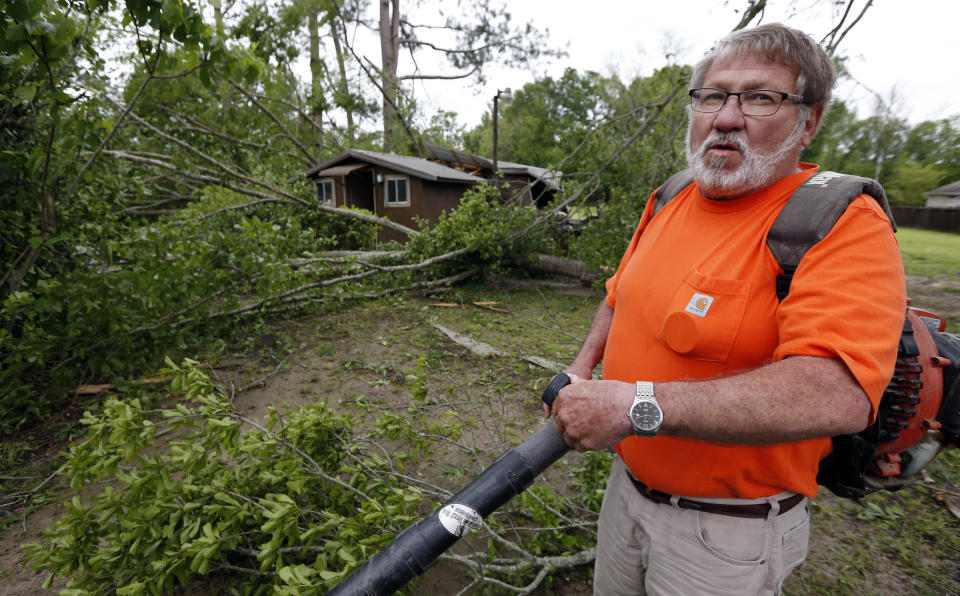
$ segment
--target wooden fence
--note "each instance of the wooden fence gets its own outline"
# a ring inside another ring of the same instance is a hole
[[[936,208],[901,206],[891,206],[897,226],[941,231],[955,233],[960,233],[960,208]]]

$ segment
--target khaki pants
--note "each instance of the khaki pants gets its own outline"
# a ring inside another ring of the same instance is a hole
[[[748,519],[678,508],[670,504],[654,503],[640,494],[627,476],[623,460],[617,458],[611,472],[603,502],[598,528],[598,541],[593,592],[598,596],[630,595],[728,595],[779,594],[783,579],[806,558],[809,533],[809,512],[806,499],[784,514],[768,519]],[[752,503],[766,500],[741,501],[716,499],[711,501]]]

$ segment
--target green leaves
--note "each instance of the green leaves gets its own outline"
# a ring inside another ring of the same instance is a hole
[[[443,214],[432,228],[423,230],[407,244],[407,252],[412,260],[423,260],[460,249],[467,249],[471,252],[458,259],[448,261],[437,267],[433,273],[438,276],[446,272],[459,272],[480,264],[497,265],[504,256],[512,252],[521,254],[538,252],[547,246],[544,234],[537,234],[533,225],[539,215],[533,206],[512,203],[504,204],[500,201],[498,189],[483,183],[466,192],[456,210]]]
[[[16,88],[14,91],[14,98],[16,99],[16,103],[25,104],[33,101],[37,93],[37,85],[26,85]]]
[[[101,414],[85,413],[86,439],[72,446],[64,471],[76,491],[92,493],[90,500],[75,496],[66,502],[66,514],[44,536],[44,542],[25,547],[36,569],[71,577],[67,588],[78,593],[165,594],[182,588],[217,569],[239,567],[255,572],[241,576],[250,589],[272,585],[282,593],[324,592],[346,572],[389,541],[420,503],[419,493],[396,491],[364,474],[333,463],[343,460],[346,443],[337,436],[349,431],[349,422],[320,404],[290,412],[270,415],[266,431],[252,426],[238,432],[239,421],[225,398],[214,391],[198,362],[187,360],[177,365],[168,359],[168,371],[187,402],[159,412],[146,412],[137,400],[108,399]],[[350,479],[375,500],[368,501],[313,472],[315,462],[326,462],[324,473]],[[159,430],[175,430],[175,439],[160,445],[155,440]],[[104,478],[113,478],[98,494],[93,483]],[[284,491],[291,480],[304,488],[294,493]]]
[[[44,0],[12,0],[7,3],[7,9],[8,13],[15,21],[22,22],[28,21],[39,15],[46,4]]]

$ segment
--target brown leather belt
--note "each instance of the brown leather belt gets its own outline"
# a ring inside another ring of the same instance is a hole
[[[680,497],[676,503],[679,508],[696,510],[704,512],[743,518],[767,518],[772,506],[768,503],[743,504],[745,505],[713,503],[693,500]],[[652,489],[636,479],[627,470],[627,476],[637,489],[640,494],[654,502],[664,504],[671,504],[672,495]],[[790,510],[803,500],[804,495],[796,494],[779,501],[779,514],[783,514]]]

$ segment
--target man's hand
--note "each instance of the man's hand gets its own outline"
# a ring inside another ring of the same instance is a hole
[[[627,416],[635,394],[635,384],[616,381],[589,381],[571,374],[571,383],[560,391],[552,407],[558,433],[563,437],[567,444],[578,451],[600,450],[614,445],[623,439],[633,434],[633,429]]]
[[[592,379],[592,369],[588,368],[585,366],[579,366],[576,362],[561,372],[565,374],[570,378],[570,384]],[[549,419],[552,413],[551,407],[545,403],[542,403],[545,418]]]
[[[600,361],[603,355],[606,342],[613,316],[613,309],[605,301],[601,301],[594,318],[587,336],[577,356],[571,365],[563,371],[570,377],[572,383],[591,379],[593,369]],[[544,405],[545,418],[549,418],[551,414],[551,407]]]

